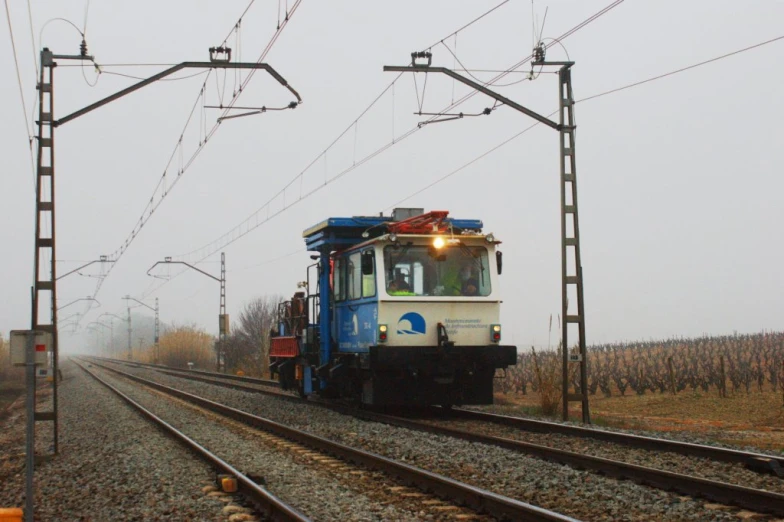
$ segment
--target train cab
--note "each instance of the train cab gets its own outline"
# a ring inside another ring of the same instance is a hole
[[[271,368],[277,371],[284,386],[296,387],[304,394],[315,391],[335,396],[351,397],[369,405],[438,405],[492,404],[492,382],[497,369],[516,364],[516,347],[502,344],[500,281],[503,260],[494,235],[482,233],[482,221],[450,219],[446,211],[423,212],[416,209],[397,210],[392,217],[354,218],[332,218],[304,232],[308,249],[319,252],[315,281],[309,280],[307,297],[301,292],[299,299],[307,301],[297,306],[294,300],[282,309],[282,323],[286,323],[286,310],[309,309],[308,320],[297,319],[299,327],[288,328],[288,335],[272,337]],[[285,342],[290,350],[296,343],[297,357],[276,357]],[[289,313],[288,324],[297,323]]]

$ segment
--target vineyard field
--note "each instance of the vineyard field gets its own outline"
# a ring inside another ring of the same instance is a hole
[[[716,440],[741,444],[745,442],[759,446],[784,447],[784,332],[610,344],[588,347],[588,388],[592,418],[595,423],[624,428],[700,432]],[[496,403],[504,410],[554,416],[560,415],[561,391],[561,353],[557,351],[538,351],[531,349],[518,355],[518,364],[496,380]],[[570,375],[570,389],[579,386],[578,374],[574,370]],[[569,413],[578,420],[580,413],[579,403],[572,403]]]

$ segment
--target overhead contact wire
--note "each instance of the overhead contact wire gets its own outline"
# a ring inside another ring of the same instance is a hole
[[[220,125],[220,119],[215,123],[203,141],[196,149],[186,163],[181,162],[181,168],[171,185],[165,185],[165,178],[172,161],[178,151],[182,155],[182,139],[209,78],[210,69],[194,105],[165,170],[158,182],[149,203],[145,207],[139,220],[127,238],[110,258],[114,261],[109,268],[104,278],[100,279],[93,294],[93,299],[97,296],[103,284],[116,265],[116,261],[120,259],[163,200],[178,182],[182,175],[205,147],[207,142],[217,130]],[[267,55],[301,2],[301,0],[297,0],[288,13],[284,22],[276,31],[256,63],[261,63]],[[239,90],[232,98],[224,112],[224,116],[236,102],[255,71],[254,69],[245,79]],[[163,183],[162,195],[155,204],[155,196]],[[253,4],[255,0],[251,0],[242,15],[243,17]],[[232,33],[233,29],[224,41],[224,45]]]
[[[642,80],[576,100],[575,104],[582,103],[646,84],[706,65],[777,41],[784,40],[784,35],[782,35],[738,50],[671,71]],[[451,177],[518,138],[540,124],[536,122],[464,164],[384,209],[389,210],[405,202]],[[557,109],[546,116],[550,117],[558,113]]]
[[[27,0],[27,6],[28,18],[30,29],[31,39],[32,53],[34,61],[35,66],[36,78],[37,80],[38,68],[38,55],[35,43],[35,38],[34,34],[32,13],[31,6],[31,1]]]
[[[316,157],[306,168],[246,219],[215,240],[202,247],[174,257],[181,259],[189,259],[194,255],[199,258],[196,262],[200,262],[241,238],[292,206],[352,171],[398,143],[409,137],[422,128],[418,125],[367,155],[359,161],[351,165],[319,186],[270,215],[269,206],[276,200],[285,195],[285,191],[319,159],[323,153]],[[590,23],[624,1],[617,0],[571,29],[551,45],[567,37]],[[516,69],[530,61],[534,55],[530,55],[487,82],[481,82],[485,85],[491,85]],[[441,114],[450,110],[476,95],[479,91],[472,91],[425,121],[429,122],[435,120]],[[258,214],[267,209],[267,218],[251,226],[246,224],[253,218],[258,219]],[[353,127],[353,121],[330,146],[334,145],[342,136]],[[376,99],[374,103],[383,95],[385,91],[393,87],[401,72],[386,89]],[[466,28],[484,16],[480,16],[472,22],[462,27]],[[373,105],[372,103],[362,114],[366,113]],[[491,12],[505,3],[503,2],[490,11]],[[246,226],[246,230],[242,233],[242,226]]]
[[[33,137],[32,132],[28,123],[26,104],[24,94],[24,90],[19,66],[15,41],[11,20],[10,11],[8,5],[8,0],[4,0],[6,14],[8,27],[11,43],[12,51],[17,79],[25,129],[28,141],[28,145],[30,153],[31,171],[33,178],[33,189],[35,192],[36,181],[35,162],[32,150]]]
[[[422,128],[418,126],[411,129],[396,139],[377,149],[331,178],[325,180],[323,184],[302,195],[298,199],[275,212],[271,213],[269,205],[282,194],[296,181],[299,175],[293,178],[284,188],[271,198],[248,218],[219,238],[200,248],[175,257],[180,259],[189,258],[195,254],[199,253],[197,263],[201,262],[283,212],[289,208],[332,183],[418,131]],[[556,40],[560,41],[594,21],[624,1],[617,0],[579,24]],[[485,85],[491,85],[511,72],[533,59],[532,54],[487,82],[481,82]],[[457,106],[476,95],[479,91],[472,91],[440,112],[445,112]],[[253,226],[248,225],[243,233],[241,228],[255,216],[258,222]],[[267,217],[259,223],[257,215],[266,209]],[[325,157],[326,150],[313,160],[306,170],[323,156]],[[353,121],[333,143],[352,128]],[[466,28],[485,16],[484,15],[465,25],[462,29]],[[386,89],[393,88],[398,76]],[[163,283],[161,287],[177,276],[178,274]],[[491,12],[507,2],[503,2],[490,11]],[[438,117],[437,115],[425,121],[432,121]],[[363,113],[368,112],[369,106]]]
[[[326,152],[336,144],[390,89],[394,89],[395,84],[403,73],[399,73],[395,78],[344,130],[340,135],[336,138],[298,174],[286,185],[247,218],[219,238],[200,248],[175,256],[179,259],[187,258],[207,249],[214,249],[216,244],[218,249],[227,246],[256,228],[279,213],[277,212],[259,224],[251,227],[238,237],[233,235],[251,220],[255,218],[272,203],[284,194],[286,190],[302,176],[318,161],[323,157],[326,158]],[[394,137],[394,129],[392,142],[371,153],[335,177],[328,179],[318,188],[322,188],[384,151],[416,132],[420,127],[415,127],[399,137]],[[504,1],[467,23],[457,30],[451,33],[446,38],[454,36],[509,2],[509,0]],[[205,259],[217,251],[215,250],[200,259]],[[302,197],[294,202],[301,202]]]

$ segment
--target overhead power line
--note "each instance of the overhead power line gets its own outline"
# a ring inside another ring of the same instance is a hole
[[[732,52],[664,73],[589,96],[575,101],[575,105],[646,84],[706,65],[784,39],[783,35]],[[525,134],[541,123],[537,122],[529,126],[464,164],[419,189],[384,209],[385,211],[390,210],[437,185],[458,173]],[[555,110],[546,116],[550,117],[554,115],[559,111]]]
[[[470,27],[487,16],[494,12],[501,7],[507,4],[511,0],[505,0],[473,19],[456,30],[443,38],[427,47],[427,48],[431,48],[437,45],[442,41],[453,37],[459,33]]]
[[[671,71],[605,91],[578,100],[574,103],[581,103],[602,97],[671,76],[745,52],[784,39],[784,35],[778,37],[719,56]],[[520,137],[540,124],[537,122],[529,126],[464,164],[421,188],[393,204],[386,207],[383,211],[388,211],[455,175],[506,145]],[[233,270],[240,271],[262,266],[282,260],[303,252],[303,248],[287,254],[268,259],[259,263]],[[556,110],[546,116],[550,117],[555,115],[558,111]],[[145,296],[155,292],[148,288]]]
[[[195,258],[195,263],[200,263],[224,246],[232,243],[287,209],[292,205],[284,205],[282,209],[270,214],[269,209],[270,204],[282,196],[285,201],[286,190],[291,187],[315,165],[320,161],[324,162],[326,168],[329,150],[353,129],[356,132],[359,121],[390,91],[394,98],[394,85],[402,75],[401,73],[375,97],[345,129],[320,153],[301,171],[296,175],[279,191],[241,223],[205,247],[200,248],[174,257],[178,259],[189,259],[195,254],[202,253]],[[418,126],[396,137],[393,124],[393,140],[356,161],[356,156],[352,164],[331,178],[326,178],[326,170],[323,184],[308,192],[303,194],[300,186],[298,197],[293,204],[305,199],[382,153],[420,129]],[[510,1],[505,0],[495,6],[464,25],[446,37],[446,39],[466,29]],[[152,289],[144,292],[142,298],[151,295],[184,272],[183,270]],[[260,219],[261,214],[266,209],[267,213]],[[509,71],[499,71],[503,74]]]
[[[155,187],[149,201],[145,206],[140,217],[127,237],[108,258],[113,261],[104,277],[99,279],[92,296],[94,298],[98,295],[104,283],[109,276],[119,260],[140,233],[145,224],[149,221],[153,214],[199,155],[220,125],[220,117],[209,131],[205,127],[202,135],[202,121],[200,125],[198,147],[187,159],[182,152],[183,139],[188,126],[193,119],[199,101],[204,101],[205,90],[212,71],[209,71],[205,79],[163,173]],[[256,63],[261,63],[265,58],[300,4],[302,0],[296,0],[289,11],[285,22],[279,26],[262,52]],[[232,97],[225,105],[223,116],[236,104],[247,84],[255,71],[253,69],[241,83],[239,89],[233,93]],[[176,176],[169,176],[174,179],[167,185],[167,174],[176,158],[178,165]],[[251,0],[227,38],[236,30],[250,7],[256,0]]]
[[[189,158],[177,155],[182,153],[182,143],[185,133],[193,118],[199,103],[204,97],[209,77],[204,82],[197,98],[193,105],[179,138],[170,156],[169,160],[149,202],[146,206],[137,224],[126,239],[110,257],[110,259],[119,259],[133,241],[157,208],[181,178],[184,173],[204,148],[211,137],[217,130],[221,123],[216,122],[210,130],[200,137],[199,145]],[[282,25],[275,33],[256,63],[262,62],[286,25]],[[165,185],[167,174],[176,158],[181,162],[176,176],[169,185]],[[225,115],[231,107],[235,105],[242,92],[242,85],[239,90],[234,93],[231,100],[226,104],[226,108],[223,113]],[[243,83],[245,86],[254,73],[252,71]],[[299,4],[299,0],[292,8],[289,17]],[[243,14],[247,13],[247,7]],[[158,193],[162,186],[163,190]],[[212,71],[208,71],[208,76]]]
[[[85,36],[87,33],[87,25],[89,10],[90,4],[90,0],[86,0],[84,16],[82,31]]]
[[[33,138],[32,133],[28,124],[26,104],[17,53],[14,34],[12,26],[10,11],[8,5],[8,0],[4,0],[5,8],[10,39],[16,74],[18,85],[26,136],[27,136],[30,159],[31,171],[33,179],[33,189],[35,192],[35,163],[32,150],[32,146]]]
[[[775,38],[703,61],[671,71],[605,91],[578,100],[574,103],[581,103],[602,97],[681,73],[698,67],[779,41],[784,39],[784,35]],[[540,124],[538,122],[529,126],[471,160],[384,209],[386,211],[390,210],[453,176],[520,137]],[[285,259],[303,251],[303,249],[267,260],[255,265],[242,268],[247,269],[257,266],[261,266]],[[162,285],[156,288],[149,288],[143,295],[147,296],[156,292]],[[550,117],[557,113],[557,109],[546,116]]]
[[[205,246],[173,257],[180,259],[188,259],[195,255],[196,262],[200,262],[224,247],[236,241],[267,221],[284,211],[290,206],[285,204],[287,190],[299,181],[302,181],[304,175],[320,161],[326,162],[329,151],[353,129],[356,133],[359,122],[386,94],[391,92],[394,96],[394,85],[402,75],[402,72],[380,92],[339,135],[301,171],[290,179],[288,183],[247,218],[214,241]],[[398,136],[393,135],[392,141],[375,150],[357,161],[355,156],[352,165],[330,178],[325,177],[324,183],[312,191],[303,194],[301,185],[295,203],[305,199],[325,186],[332,183],[409,136],[420,129],[419,125]],[[445,39],[453,36],[466,29],[510,1],[505,0],[448,35]],[[283,207],[275,212],[270,213],[270,206],[278,199],[284,199]],[[508,71],[501,71],[502,75]]]
[[[771,43],[784,39],[784,35],[747,47],[688,66],[627,85],[608,91],[602,92],[577,101],[578,103],[601,97],[651,82],[677,74],[711,63],[754,49],[758,48]]]
[[[454,175],[467,168],[487,156],[541,124],[538,122],[530,125],[521,131],[509,138],[454,170],[423,187],[411,194],[384,209],[385,211],[393,209],[412,198],[421,193],[444,181]],[[557,110],[547,115],[548,118],[557,113]]]
[[[399,74],[371,103],[329,146],[307,165],[305,169],[293,177],[283,188],[270,198],[247,218],[213,241],[201,247],[173,257],[198,263],[225,248],[298,203],[309,197],[417,132],[422,128],[422,123],[397,136],[393,135],[393,139],[358,160],[354,158],[354,162],[331,177],[325,177],[324,182],[308,192],[302,192],[302,181],[304,175],[320,160],[326,161],[327,153],[351,129],[356,127],[358,120],[374,106],[382,96],[388,92],[394,93],[394,84],[401,76]],[[610,4],[572,28],[558,38],[551,41],[546,47],[558,44],[563,40],[589,24],[622,3],[625,0],[616,0]],[[428,123],[437,119],[443,114],[455,108],[476,95],[479,91],[471,91],[423,122]],[[529,55],[483,84],[492,85],[531,60],[534,55]],[[503,2],[459,29],[465,29],[507,2]],[[300,180],[299,190],[288,199],[287,190],[295,185]],[[275,209],[270,208],[274,202],[276,204]],[[447,38],[458,32],[452,32]]]
[[[350,171],[355,169],[398,142],[410,135],[413,131],[403,134],[384,146],[357,160],[355,158],[351,166],[331,178],[325,177],[324,182],[314,190],[304,193],[300,190],[296,198],[290,200],[290,204],[285,204],[287,190],[293,186],[312,168],[320,161],[327,161],[329,151],[354,128],[355,130],[359,121],[381,100],[383,96],[393,89],[396,79],[388,85],[336,138],[301,171],[290,180],[287,184],[242,222],[206,246],[174,257],[178,259],[185,259],[196,255],[196,262],[200,262],[222,248],[234,242],[270,219],[283,212],[292,204],[307,198],[320,189],[332,183]],[[270,212],[270,205],[279,199],[283,199],[284,203],[279,210]]]
[[[10,11],[8,5],[8,0],[4,0],[5,8],[10,39],[16,74],[23,113],[25,125],[25,130],[29,140],[32,141],[32,135],[28,124],[26,104],[17,53],[15,38],[12,26]]]
[[[162,63],[158,62],[138,63],[134,63],[121,62],[117,63],[105,63],[101,64],[101,67],[165,67],[169,67],[177,65],[176,63]],[[63,64],[58,66],[58,68],[77,67],[81,66],[77,64]]]
[[[55,17],[46,21],[41,28],[39,32],[39,43],[43,46],[43,34],[48,25],[53,22],[58,21],[63,22],[67,24],[77,31],[82,38],[84,38],[84,34],[80,28],[73,22],[65,18],[59,17]]]
[[[31,41],[32,53],[35,66],[36,78],[38,73],[37,51],[34,34],[33,22],[31,5],[31,1],[27,0],[28,22],[29,22]]]
[[[138,76],[121,73],[112,71],[108,71],[104,68],[107,66],[100,65],[100,74],[105,74],[117,76],[131,79],[140,80],[144,80],[145,77]],[[188,79],[203,75],[211,73],[209,69],[204,71],[202,71],[181,76],[172,78],[164,78],[159,81],[176,81]]]
[[[300,192],[298,198],[286,206],[285,201],[285,188],[256,211],[247,219],[213,242],[201,248],[176,257],[180,259],[187,259],[197,253],[195,263],[199,263],[238,240],[276,216],[337,180],[421,129],[421,125],[411,129],[362,158],[346,168],[311,191],[304,194]],[[616,0],[598,12],[591,16],[556,39],[552,39],[546,47],[558,44],[563,40],[589,24],[622,3],[625,0]],[[394,94],[394,85],[401,75],[398,75],[366,109],[332,143],[331,147],[352,128],[356,128],[357,121],[377,102],[384,93],[391,89]],[[534,55],[529,56],[505,70],[484,84],[491,85],[530,61]],[[479,91],[472,91],[443,109],[440,114],[453,109],[476,95]],[[150,296],[185,271],[181,271],[143,294],[142,298]],[[323,157],[326,163],[325,150],[313,160],[305,170],[293,178],[285,187],[290,187],[296,180],[301,178],[305,171]],[[283,207],[274,212],[270,212],[269,204],[277,198],[282,192],[284,197]],[[484,14],[465,25],[461,30],[466,28],[484,17]],[[426,122],[432,121],[439,117],[439,113],[429,118]],[[265,208],[267,212],[262,219],[257,218]],[[503,2],[489,12],[506,3]],[[251,225],[251,218],[256,220]]]

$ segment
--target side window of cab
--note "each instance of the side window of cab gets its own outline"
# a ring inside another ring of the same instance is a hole
[[[362,277],[360,268],[361,262],[361,256],[360,252],[353,252],[345,258],[346,268],[346,299],[351,300],[362,298]]]
[[[375,255],[375,251],[372,247],[361,251],[362,297],[372,297],[376,295]]]
[[[338,302],[344,300],[344,290],[345,286],[344,281],[343,258],[337,258],[334,260],[333,271],[333,285],[334,301]]]

